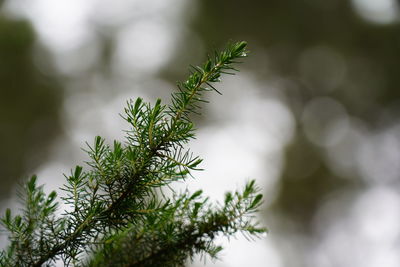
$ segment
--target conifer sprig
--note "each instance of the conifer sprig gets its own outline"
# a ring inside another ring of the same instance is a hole
[[[188,257],[193,257],[196,253],[207,254],[214,258],[222,248],[212,242],[218,233],[228,236],[240,231],[247,236],[253,236],[265,231],[249,220],[260,206],[262,197],[257,192],[254,181],[250,181],[246,186],[243,192],[227,193],[223,205],[212,206],[207,198],[202,198],[202,190],[190,194],[189,192],[176,196],[166,210],[144,214],[144,219],[146,223],[141,225],[131,225],[118,235],[111,235],[100,247],[92,259],[88,262],[88,266],[99,266],[103,267],[110,266],[183,266]],[[131,253],[121,253],[121,251],[128,251]]]
[[[12,216],[9,209],[1,220],[2,224],[9,233],[10,244],[6,251],[1,251],[0,266],[52,266],[57,260],[62,259],[65,265],[82,266],[182,266],[186,258],[191,257],[196,253],[207,253],[214,258],[220,248],[213,243],[214,236],[219,233],[230,235],[238,231],[252,235],[256,235],[264,230],[252,222],[251,217],[261,203],[262,196],[258,194],[253,181],[249,182],[242,193],[227,194],[224,205],[216,206],[209,204],[207,198],[202,199],[200,190],[193,194],[185,193],[170,199],[157,193],[157,189],[168,185],[174,181],[185,179],[194,170],[198,170],[202,160],[185,148],[185,144],[194,137],[194,126],[190,119],[190,115],[199,113],[200,103],[205,101],[202,94],[207,91],[217,91],[213,84],[220,81],[221,73],[233,74],[235,61],[246,56],[246,42],[239,42],[228,46],[225,50],[210,57],[202,67],[192,67],[192,72],[187,81],[178,84],[178,91],[172,95],[171,105],[163,105],[158,99],[153,107],[139,98],[135,101],[128,101],[124,118],[130,125],[124,144],[115,140],[112,146],[99,136],[95,138],[93,146],[88,144],[87,152],[90,158],[87,163],[88,169],[78,166],[67,176],[65,185],[60,189],[67,193],[61,200],[70,208],[59,218],[55,214],[58,205],[55,191],[46,196],[41,187],[36,186],[35,176],[26,184],[23,196],[26,206],[21,215]]]

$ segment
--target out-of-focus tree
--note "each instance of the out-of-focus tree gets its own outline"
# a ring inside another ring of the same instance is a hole
[[[26,20],[14,19],[3,13],[0,16],[0,144],[1,148],[0,159],[0,177],[2,186],[0,188],[0,199],[7,197],[10,189],[13,184],[25,175],[27,171],[32,169],[45,159],[48,147],[60,128],[58,120],[61,98],[61,87],[54,77],[50,77],[45,73],[41,72],[35,61],[35,53],[39,49],[36,43],[34,30]],[[45,52],[42,47],[42,61]]]
[[[367,185],[360,172],[342,172],[329,160],[327,154],[338,144],[326,139],[327,131],[333,134],[333,125],[342,119],[348,123],[359,122],[366,131],[375,132],[391,122],[400,115],[399,103],[400,91],[398,87],[400,80],[398,73],[400,66],[400,46],[399,23],[381,25],[366,21],[357,15],[351,1],[323,1],[305,0],[301,1],[259,0],[248,2],[216,1],[198,1],[202,11],[193,22],[193,26],[207,46],[214,46],[228,38],[249,40],[256,55],[252,71],[261,79],[281,88],[286,97],[286,101],[297,121],[297,130],[292,142],[286,150],[285,165],[280,181],[279,192],[273,206],[276,211],[287,224],[281,222],[274,230],[285,232],[290,228],[298,233],[304,232],[308,237],[313,236],[313,221],[317,211],[323,201],[333,193],[345,190],[361,190]],[[302,266],[296,258],[297,266]]]

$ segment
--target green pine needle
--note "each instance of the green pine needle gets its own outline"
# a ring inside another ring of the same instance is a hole
[[[171,105],[164,105],[159,98],[153,106],[140,98],[128,101],[124,118],[130,126],[124,143],[115,140],[112,146],[108,145],[102,137],[96,136],[92,145],[87,144],[87,152],[90,159],[85,168],[77,165],[65,179],[65,184],[60,190],[67,192],[60,200],[70,208],[60,216],[54,215],[58,207],[56,191],[46,195],[34,176],[24,185],[22,197],[26,207],[16,216],[8,208],[0,222],[9,235],[9,247],[0,253],[0,266],[54,266],[56,261],[62,260],[66,266],[183,266],[185,261],[196,254],[207,255],[215,259],[222,248],[214,244],[214,237],[219,234],[230,236],[239,231],[252,238],[266,231],[251,219],[263,201],[253,180],[247,183],[242,192],[227,193],[223,204],[210,204],[208,198],[201,197],[203,192],[176,194],[171,198],[165,197],[161,190],[172,182],[186,179],[195,170],[200,170],[202,160],[184,146],[195,137],[195,128],[190,118],[191,114],[198,114],[200,104],[204,102],[204,93],[210,91],[220,93],[215,87],[215,83],[219,82],[223,74],[232,74],[237,70],[233,67],[237,60],[247,56],[245,41],[228,45],[225,50],[210,57],[203,65],[190,67],[192,72],[187,80],[178,84],[178,91],[172,95]]]

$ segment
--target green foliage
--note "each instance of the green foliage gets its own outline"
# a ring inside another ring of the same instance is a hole
[[[128,101],[124,117],[130,126],[124,143],[114,141],[113,145],[108,145],[102,137],[96,137],[93,145],[88,145],[87,152],[90,158],[87,171],[77,165],[70,175],[66,175],[65,185],[60,189],[67,193],[61,200],[70,207],[61,217],[54,215],[58,205],[55,201],[56,192],[45,195],[41,187],[36,186],[36,175],[25,185],[23,196],[25,207],[22,214],[13,216],[9,209],[0,221],[9,233],[10,246],[1,254],[0,262],[1,266],[53,266],[56,260],[62,259],[65,265],[82,266],[183,266],[186,259],[198,254],[207,254],[214,258],[222,248],[214,244],[214,239],[218,234],[231,235],[239,231],[249,237],[256,236],[265,230],[252,221],[252,217],[261,204],[262,195],[258,193],[254,181],[250,181],[241,192],[227,193],[223,204],[210,204],[207,198],[202,197],[202,190],[194,193],[185,192],[180,194],[174,193],[170,199],[164,195],[162,189],[174,181],[183,180],[194,170],[198,170],[202,160],[184,148],[188,141],[194,138],[194,127],[189,115],[198,113],[200,103],[205,101],[202,97],[205,91],[217,91],[211,83],[219,82],[222,73],[232,74],[235,69],[231,66],[239,59],[246,56],[246,42],[230,44],[227,49],[207,60],[203,67],[192,67],[192,72],[187,81],[178,84],[178,91],[172,95],[171,105],[163,105],[159,99],[153,106],[139,98],[135,101]]]

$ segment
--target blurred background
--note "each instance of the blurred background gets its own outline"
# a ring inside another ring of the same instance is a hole
[[[62,185],[64,173],[87,158],[81,148],[98,134],[110,140],[121,139],[127,126],[119,116],[127,99],[140,96],[151,102],[160,97],[167,102],[177,80],[186,79],[188,64],[200,64],[209,52],[223,47],[229,41],[247,40],[251,51],[238,76],[225,78],[219,86],[224,95],[209,94],[211,103],[204,108],[202,117],[195,117],[198,130],[197,140],[190,145],[204,160],[205,172],[195,173],[196,179],[176,187],[201,188],[215,200],[221,200],[224,192],[243,186],[246,179],[256,178],[266,198],[259,220],[269,228],[269,235],[251,243],[239,235],[235,239],[218,241],[226,246],[218,262],[207,261],[206,266],[333,267],[396,267],[400,266],[400,56],[400,2],[396,0],[304,0],[288,1],[278,0],[245,2],[221,0],[150,0],[146,1],[66,0],[2,0],[0,7],[0,212],[17,203],[15,195],[17,183],[36,173],[49,191]],[[190,266],[203,266],[203,259],[196,259]],[[1,248],[7,243],[2,235]]]

